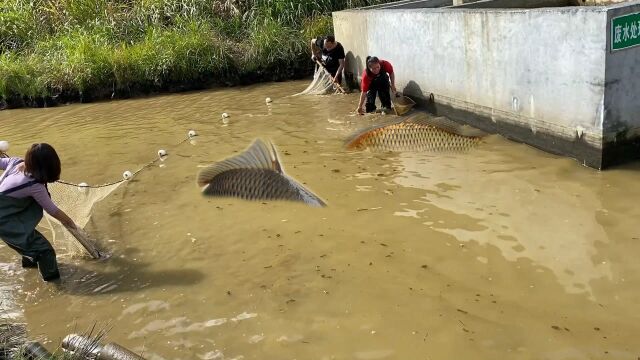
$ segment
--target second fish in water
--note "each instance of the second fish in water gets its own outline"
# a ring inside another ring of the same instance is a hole
[[[286,200],[303,202],[311,206],[321,207],[326,206],[325,202],[309,190],[285,174],[274,146],[257,139],[245,152],[209,166],[200,171],[197,178],[197,183],[202,189],[203,194],[209,196],[236,197],[248,200]]]
[[[375,151],[420,151],[443,152],[462,152],[467,151],[476,146],[482,137],[487,136],[484,132],[466,125],[460,125],[443,117],[432,118],[427,115],[418,113],[408,117],[404,117],[396,120],[379,124],[360,130],[348,138],[346,142],[346,148],[352,150],[360,150],[367,149]]]

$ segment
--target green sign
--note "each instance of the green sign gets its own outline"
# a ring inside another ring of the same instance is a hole
[[[613,18],[611,21],[611,50],[618,50],[635,46],[640,45],[640,13],[635,13]]]

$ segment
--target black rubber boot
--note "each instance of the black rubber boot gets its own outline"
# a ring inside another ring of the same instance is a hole
[[[377,108],[375,104],[376,99],[377,95],[377,89],[373,89],[371,88],[367,91],[366,96],[365,110],[368,114],[369,113],[375,112],[376,108]]]
[[[36,268],[38,267],[37,262],[32,259],[32,258],[24,256],[22,256],[22,267],[25,268]]]
[[[43,274],[43,280],[47,282],[48,282],[54,281],[60,279],[60,275],[59,271],[54,272],[56,273],[51,273],[46,275],[45,277]]]
[[[50,281],[55,280],[60,278],[60,275],[58,269],[55,251],[52,249],[50,250],[46,250],[39,254],[37,259],[39,270],[41,274],[44,281]]]

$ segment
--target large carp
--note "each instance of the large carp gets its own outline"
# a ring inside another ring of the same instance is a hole
[[[325,202],[312,192],[284,173],[276,150],[272,143],[268,145],[260,139],[256,139],[252,145],[242,153],[209,166],[200,171],[197,177],[197,183],[202,189],[203,195],[226,197],[236,197],[248,200],[286,200],[303,202],[311,206],[321,207],[326,206]]]
[[[346,148],[350,150],[358,150],[369,149],[375,151],[420,151],[443,152],[462,152],[467,151],[476,146],[482,137],[488,134],[466,125],[461,125],[443,117],[431,117],[425,114],[418,113],[411,116],[393,120],[378,124],[359,130],[348,138],[345,143]]]

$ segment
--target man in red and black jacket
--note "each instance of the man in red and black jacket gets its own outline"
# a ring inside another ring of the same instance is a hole
[[[387,61],[379,59],[375,57],[368,56],[366,62],[366,69],[363,71],[361,83],[361,93],[358,108],[356,109],[357,113],[362,114],[366,112],[374,112],[376,109],[375,101],[377,96],[379,96],[383,108],[391,109],[391,101],[389,89],[396,93],[395,78],[393,67],[391,63]],[[366,108],[362,108],[365,102],[366,97]]]

